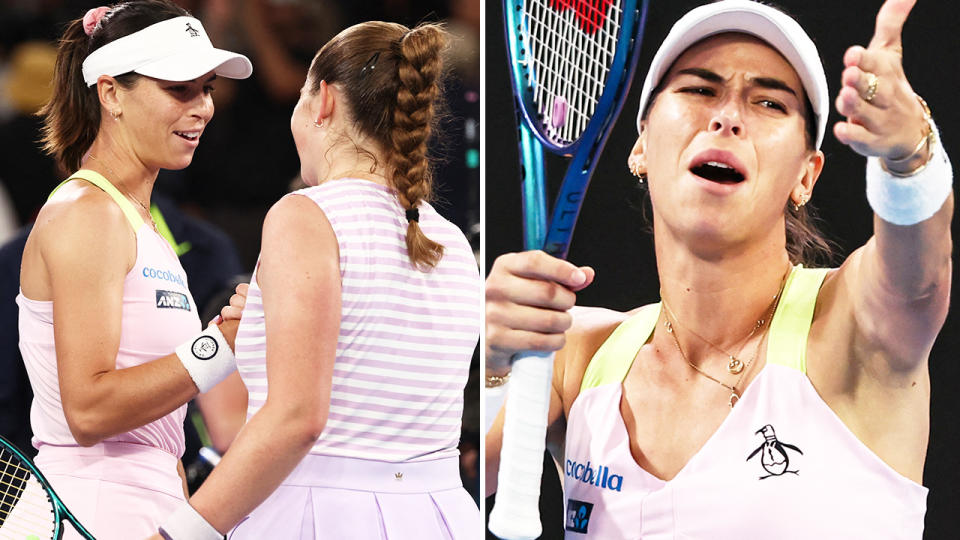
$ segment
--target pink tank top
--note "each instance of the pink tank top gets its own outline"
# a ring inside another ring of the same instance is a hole
[[[137,256],[135,264],[125,278],[122,302],[121,334],[116,363],[117,369],[131,367],[171,354],[177,346],[199,332],[201,328],[196,306],[187,285],[186,274],[169,243],[144,222],[128,200],[102,176],[90,170],[80,170],[67,180],[83,179],[101,188],[115,200],[136,232]],[[53,302],[31,300],[22,293],[18,295],[20,348],[34,394],[31,410],[31,424],[34,432],[33,445],[39,449],[43,445],[77,446],[65,419],[60,394],[53,326]],[[179,457],[184,453],[183,423],[187,408],[183,405],[167,415],[134,430],[111,437],[105,440],[141,444],[159,448]]]
[[[592,359],[568,418],[564,464],[565,524],[567,538],[667,540],[773,538],[780,540],[830,538],[921,539],[923,529],[927,489],[897,473],[866,447],[822,400],[805,374],[806,342],[819,289],[826,271],[796,268],[788,279],[783,298],[771,323],[766,365],[715,433],[672,480],[662,481],[641,468],[632,457],[626,428],[619,411],[623,380],[639,348],[650,338],[659,316],[660,304],[647,306],[620,325]]]
[[[308,197],[322,209],[338,239],[342,304],[328,420],[322,433],[311,450],[311,454],[397,462],[426,461],[457,456],[465,386],[482,319],[482,285],[476,260],[462,232],[425,203],[419,207],[419,224],[426,235],[446,247],[439,265],[426,273],[411,266],[404,238],[408,223],[394,191],[382,185],[360,179],[339,179],[296,192]],[[238,369],[249,391],[248,419],[260,409],[267,397],[266,355],[267,347],[261,292],[254,274],[238,331],[236,353]]]

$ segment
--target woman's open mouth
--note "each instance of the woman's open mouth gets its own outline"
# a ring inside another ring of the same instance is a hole
[[[745,168],[732,153],[720,150],[707,150],[694,157],[691,161],[689,171],[695,175],[706,180],[722,184],[737,184],[746,180]]]
[[[723,163],[714,161],[710,161],[693,167],[689,170],[694,174],[708,180],[721,183],[737,183],[741,182],[745,179],[744,175],[730,165]]]

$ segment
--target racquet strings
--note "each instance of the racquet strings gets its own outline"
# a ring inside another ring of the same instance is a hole
[[[52,504],[46,491],[29,469],[25,466],[20,458],[4,447],[0,447],[0,540],[42,540],[52,539],[55,528],[55,516]]]
[[[528,84],[531,88],[542,131],[559,146],[571,145],[582,136],[603,92],[613,60],[622,17],[620,2],[612,0],[528,0],[524,4],[520,27],[523,45],[528,51]]]

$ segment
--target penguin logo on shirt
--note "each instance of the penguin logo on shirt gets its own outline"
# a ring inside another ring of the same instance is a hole
[[[768,424],[756,431],[756,434],[763,434],[764,438],[764,443],[753,451],[746,459],[748,461],[761,452],[761,465],[768,475],[759,477],[760,480],[775,476],[780,476],[786,473],[798,474],[798,470],[788,470],[789,466],[789,457],[786,449],[794,450],[802,455],[803,453],[797,446],[779,441],[776,436],[773,426]]]

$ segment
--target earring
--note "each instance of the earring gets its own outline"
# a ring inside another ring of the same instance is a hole
[[[324,123],[322,117],[319,122],[314,121],[314,126],[318,128],[319,128],[323,127]]]
[[[121,114],[119,111],[113,110],[115,111],[111,111],[111,115],[115,121],[118,121]]]
[[[645,183],[647,175],[643,172],[642,172],[639,164],[633,164],[630,168],[631,173],[638,178],[639,183]]]
[[[793,204],[793,208],[795,212],[799,212],[800,208],[804,206],[808,201],[808,195],[804,194],[800,196],[800,202],[798,203],[794,202]]]

